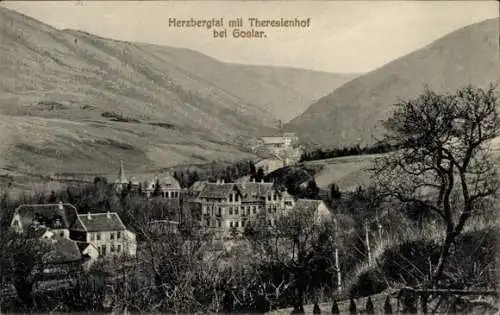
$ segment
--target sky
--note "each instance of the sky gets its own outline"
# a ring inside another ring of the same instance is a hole
[[[59,29],[78,29],[104,37],[123,40],[189,48],[227,62],[264,65],[285,66],[332,72],[351,73],[364,73],[379,67],[390,61],[423,47],[448,33],[467,25],[499,16],[499,4],[495,1],[283,1],[98,1],[5,1],[1,5],[32,17]],[[257,31],[265,31],[266,38],[235,38],[231,35],[235,28],[228,28],[228,20],[242,17],[245,24],[237,29],[252,30],[248,18],[269,19],[310,19],[310,27],[266,28],[253,28]],[[183,19],[224,19],[224,27],[217,30],[227,29],[228,38],[213,38],[213,29],[184,27],[169,27],[170,18]]]

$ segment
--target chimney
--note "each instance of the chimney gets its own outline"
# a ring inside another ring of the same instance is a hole
[[[108,210],[106,214],[108,220],[109,219],[111,218],[110,212]]]
[[[264,183],[264,179],[261,179],[261,183]]]
[[[58,206],[59,210],[63,210],[64,209],[62,201],[59,201]]]
[[[225,182],[225,180],[223,179],[221,179],[221,184],[224,184]]]
[[[91,214],[89,211],[87,214],[87,219],[90,220],[91,220]]]

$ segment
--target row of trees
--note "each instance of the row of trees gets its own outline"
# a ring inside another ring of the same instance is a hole
[[[214,162],[205,166],[196,168],[192,167],[188,167],[176,170],[173,175],[175,179],[179,181],[181,187],[186,188],[191,186],[195,182],[200,180],[205,181],[214,182],[221,179],[227,182],[233,182],[237,179],[245,176],[249,176],[257,181],[264,179],[264,173],[262,168],[257,168],[252,160],[243,160],[231,164]]]
[[[370,146],[361,147],[359,144],[351,147],[338,148],[328,149],[319,148],[304,152],[300,158],[300,162],[326,159],[339,157],[359,155],[376,154],[385,153],[393,151],[397,149],[398,146],[384,142],[380,142]]]

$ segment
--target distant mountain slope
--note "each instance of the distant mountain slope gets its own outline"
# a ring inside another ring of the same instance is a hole
[[[291,68],[280,67],[245,65],[233,65],[233,70],[238,73],[245,72],[251,73],[252,77],[256,77],[262,79],[262,86],[260,91],[252,91],[248,88],[241,92],[246,94],[246,98],[257,104],[265,104],[264,108],[272,112],[276,117],[284,122],[287,122],[304,112],[309,106],[313,102],[328,94],[334,89],[359,76],[359,74],[345,73],[340,74]]]
[[[319,91],[310,92],[308,86],[303,93],[300,85],[296,88],[280,78],[284,73],[273,77],[253,70],[222,62],[191,50],[112,40],[73,30],[58,30],[19,13],[0,7],[0,120],[1,124],[0,169],[40,173],[69,172],[73,166],[76,172],[114,172],[118,159],[130,160],[128,167],[132,169],[152,169],[182,163],[218,160],[233,160],[252,155],[239,146],[241,138],[275,128],[278,118],[291,117],[285,106],[304,109]],[[317,72],[300,70],[303,75],[314,77]],[[334,79],[330,88],[335,88],[337,83]],[[321,79],[330,76],[320,72]]]
[[[381,133],[380,120],[384,119],[398,100],[414,97],[421,93],[426,85],[438,92],[453,91],[469,83],[484,87],[493,81],[498,81],[500,72],[499,49],[499,19],[491,19],[459,29],[443,37],[423,48],[400,58],[380,68],[354,79],[313,104],[301,115],[286,125],[286,129],[298,131],[305,138],[319,144],[339,146],[372,143]]]

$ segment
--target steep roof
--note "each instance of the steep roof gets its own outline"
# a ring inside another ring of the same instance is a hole
[[[273,183],[263,183],[247,182],[238,184],[238,188],[241,190],[244,200],[247,201],[260,200],[258,199],[264,198],[270,193],[272,192],[274,185]]]
[[[19,206],[15,211],[20,217],[22,223],[25,228],[37,221],[39,224],[51,229],[69,229],[74,223],[77,217],[77,208],[70,204],[66,204],[61,203],[57,204],[28,204]]]
[[[179,182],[172,176],[168,174],[169,175],[165,175],[159,176],[160,188],[167,189],[179,189],[181,188]]]
[[[239,190],[238,189],[238,188],[235,184],[231,183],[206,183],[205,186],[198,196],[200,198],[227,198],[231,192],[235,189]]]
[[[123,161],[120,161],[120,168],[117,180],[116,179],[116,183],[125,184],[129,183],[128,182],[127,177],[126,179],[123,163]]]
[[[158,181],[160,185],[160,189],[164,190],[171,189],[181,189],[180,183],[171,175],[169,174],[165,174],[163,175],[157,176],[153,178],[143,181],[143,188],[147,190],[154,190],[155,186],[157,182]]]
[[[207,183],[209,182],[207,181],[196,181],[191,185],[190,190],[195,191],[202,191]]]
[[[52,263],[56,264],[61,263],[74,262],[80,260],[82,256],[78,246],[75,241],[63,238],[51,244],[52,249],[43,256],[43,261],[46,263]]]
[[[81,222],[85,231],[89,232],[112,231],[117,231],[126,230],[125,226],[117,213],[113,212],[114,213],[102,213],[82,214],[78,215],[78,218]]]

